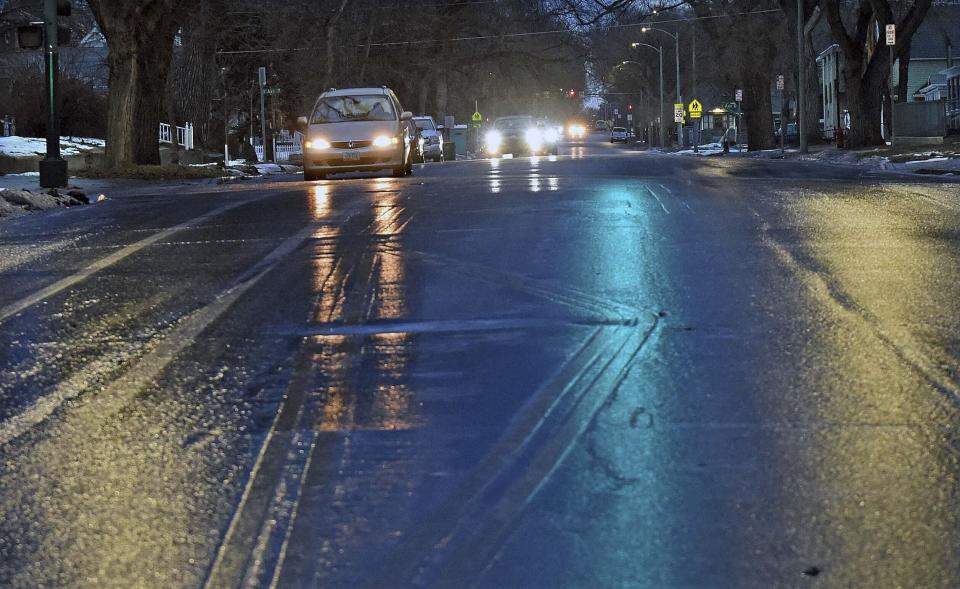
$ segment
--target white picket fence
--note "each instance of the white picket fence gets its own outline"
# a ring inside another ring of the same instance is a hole
[[[293,154],[303,154],[303,135],[299,132],[290,133],[284,129],[273,139],[274,143],[274,159],[276,163],[285,162],[289,161]],[[258,138],[253,138],[253,145],[259,161],[264,161],[264,152],[262,141]]]
[[[177,145],[189,150],[194,148],[194,127],[191,123],[187,123],[182,127],[178,126],[174,127],[169,124],[164,123],[160,123],[159,128],[159,143],[173,144],[174,130],[175,129]]]

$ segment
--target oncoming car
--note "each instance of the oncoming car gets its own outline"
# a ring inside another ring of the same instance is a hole
[[[585,125],[578,123],[569,123],[566,128],[568,139],[573,140],[584,139],[587,134],[587,130]]]
[[[558,151],[559,134],[556,128],[550,125],[538,124],[532,116],[509,116],[497,118],[493,124],[493,128],[485,134],[483,150],[486,155],[491,157],[508,153],[515,155],[530,155],[547,154],[556,155]]]
[[[411,138],[408,123],[412,118],[412,113],[403,110],[398,99],[392,90],[382,87],[332,90],[322,93],[316,102],[309,118],[301,117],[299,122],[306,127],[306,139],[304,143],[304,179],[309,180],[321,179],[332,173],[390,168],[395,176],[409,175],[412,170]]]

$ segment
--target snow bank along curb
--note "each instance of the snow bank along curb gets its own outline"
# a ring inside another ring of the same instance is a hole
[[[40,211],[81,205],[90,203],[89,199],[83,191],[72,189],[62,193],[55,188],[45,192],[33,192],[28,190],[5,188],[0,188],[0,218],[15,216],[33,211]]]

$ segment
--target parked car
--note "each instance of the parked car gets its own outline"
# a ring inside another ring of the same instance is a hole
[[[611,132],[610,139],[610,143],[628,143],[628,137],[629,135],[627,129],[622,127],[613,127]]]
[[[486,156],[493,156],[509,153],[515,155],[534,155],[546,153],[554,155],[558,153],[559,134],[555,126],[547,124],[540,124],[531,116],[522,115],[502,117],[496,119],[491,130],[487,132],[484,138],[483,151]]]
[[[421,138],[423,160],[427,159],[439,162],[443,160],[443,139],[432,117],[430,116],[415,116],[413,121],[418,129]]]
[[[306,128],[304,147],[304,176],[306,180],[320,179],[331,173],[385,169],[390,168],[395,176],[409,175],[412,171],[413,142],[409,130],[412,113],[403,110],[395,92],[385,87],[375,88],[354,88],[326,91],[319,96],[309,117],[300,117],[299,122]]]

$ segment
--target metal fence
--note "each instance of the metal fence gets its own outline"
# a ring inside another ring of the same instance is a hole
[[[945,108],[946,130],[948,134],[960,134],[960,98],[953,98],[955,99],[945,101]]]

